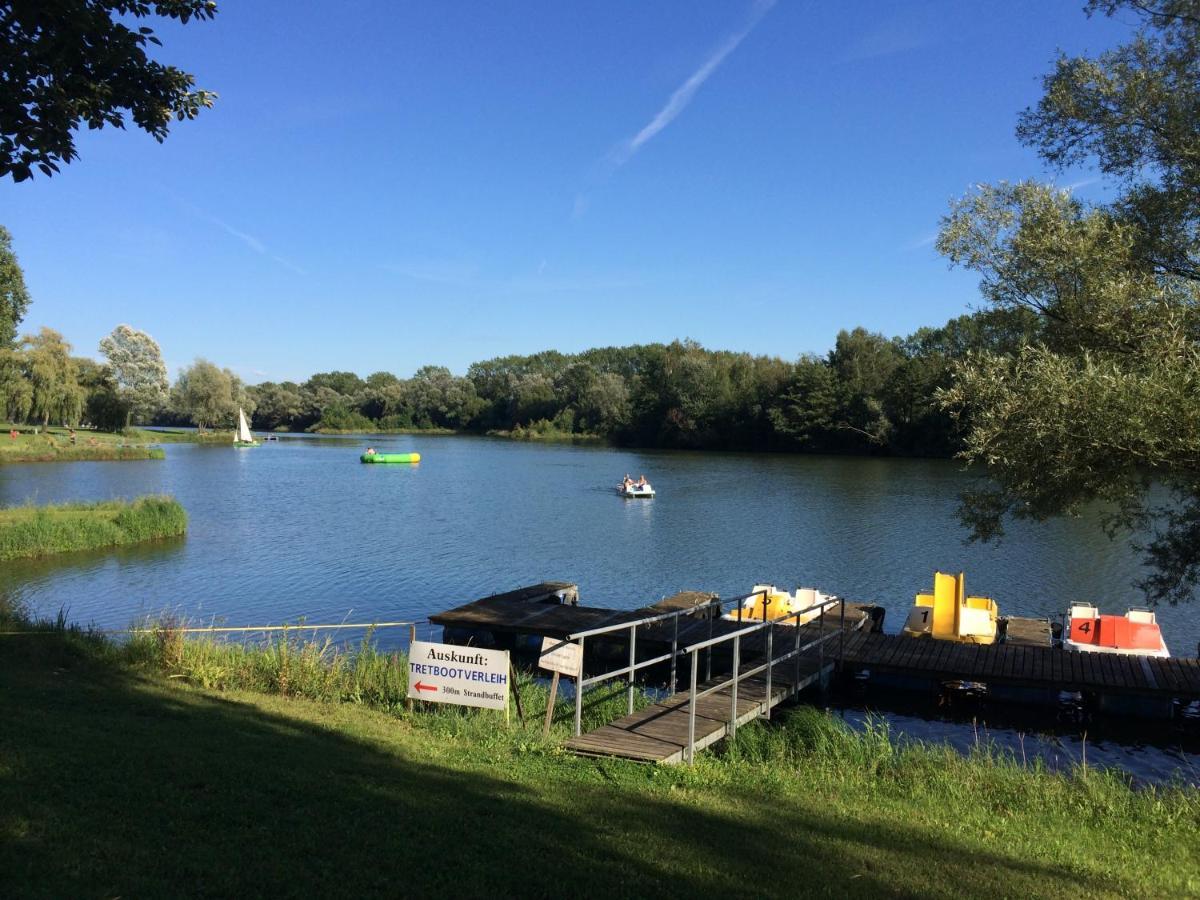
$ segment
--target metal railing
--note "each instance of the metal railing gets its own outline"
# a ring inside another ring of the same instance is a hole
[[[697,700],[730,687],[730,717],[727,732],[730,737],[735,736],[738,723],[738,688],[740,681],[766,671],[765,692],[762,715],[769,720],[773,702],[773,676],[776,665],[794,659],[795,665],[792,693],[799,693],[801,655],[815,647],[818,648],[818,679],[824,675],[824,643],[845,633],[845,604],[840,598],[830,597],[803,609],[772,619],[766,619],[767,604],[764,599],[763,621],[685,648],[683,652],[691,654],[691,666],[688,711],[688,738],[684,756],[689,765],[695,761],[695,724]],[[733,641],[731,677],[699,691],[698,687],[699,651]],[[765,662],[744,672],[741,668],[741,641],[744,636],[766,630]],[[794,618],[795,647],[778,657],[774,655],[775,626]],[[817,609],[818,637],[802,644],[801,616]],[[837,631],[825,632],[825,609],[836,604],[841,605]]]
[[[637,671],[669,660],[671,664],[670,684],[673,692],[677,674],[676,663],[679,655],[678,644],[679,618],[683,616],[691,616],[702,610],[715,610],[709,617],[710,637],[712,633],[712,621],[718,616],[725,601],[715,599],[705,604],[585,630],[568,635],[563,642],[577,642],[580,648],[579,654],[581,671],[575,685],[575,736],[582,734],[583,695],[585,688],[625,674],[628,678],[627,695],[627,713],[633,713],[635,693],[634,675]],[[582,670],[586,638],[627,631],[629,636],[628,665],[588,678],[583,677]],[[673,619],[674,630],[670,652],[638,663],[636,657],[636,631],[638,627],[662,622]]]
[[[724,643],[733,642],[733,677],[700,693],[701,698],[733,683],[731,734],[736,730],[737,685],[743,679],[767,670],[767,715],[769,719],[773,669],[779,663],[795,658],[797,683],[799,679],[800,655],[814,647],[819,647],[819,671],[824,669],[824,642],[845,633],[845,606],[840,598],[830,597],[803,609],[768,620],[769,590],[763,589],[729,600],[716,599],[702,605],[589,629],[568,635],[562,643],[577,642],[580,648],[581,672],[576,681],[574,734],[578,737],[582,732],[583,695],[587,688],[621,676],[627,679],[627,713],[632,715],[635,695],[635,676],[637,671],[670,661],[670,692],[676,691],[678,658],[691,655],[689,730],[688,759],[694,751],[694,727],[696,694],[701,652],[706,660],[706,681],[712,680],[712,649]],[[628,664],[597,675],[583,677],[582,666],[586,639],[628,631]],[[674,628],[670,651],[645,660],[637,661],[637,628],[672,620]],[[767,662],[747,672],[740,672],[741,637],[766,629]],[[680,617],[693,615],[705,609],[710,610],[708,639],[680,648],[678,638]],[[727,603],[736,605],[737,623],[757,613],[757,601],[749,606],[746,601],[762,598],[761,620],[729,634],[713,637],[713,625]],[[795,619],[796,636],[794,649],[775,659],[774,655],[774,626]],[[800,619],[814,610],[818,610],[820,637],[801,646]],[[825,635],[825,610],[835,604],[842,604],[838,630]]]
[[[163,632],[186,634],[262,633],[283,632],[320,631],[355,629],[360,630],[373,630],[396,627],[408,627],[410,645],[416,641],[418,621],[390,621],[388,622],[316,624],[299,623],[295,624],[252,626],[196,626],[178,627],[165,624],[149,627],[131,627],[119,629],[88,629],[83,633],[107,636],[115,636],[158,633]],[[39,628],[35,626],[31,628],[0,631],[0,636],[46,635],[61,634],[62,629],[55,627]]]

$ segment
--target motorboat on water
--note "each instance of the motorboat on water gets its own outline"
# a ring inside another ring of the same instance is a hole
[[[734,621],[758,621],[779,620],[778,624],[785,625],[805,624],[817,618],[826,606],[820,605],[837,598],[813,588],[798,588],[790,593],[773,585],[755,584],[751,595],[745,598],[740,605],[724,615],[723,619]]]
[[[617,493],[626,498],[652,498],[656,495],[653,487],[647,482],[637,482],[627,481],[617,485]]]
[[[960,643],[993,644],[997,640],[998,626],[998,605],[990,598],[965,596],[965,574],[960,572],[957,576],[935,571],[933,593],[918,594],[901,633],[914,637],[955,641]]]
[[[1132,608],[1123,615],[1101,614],[1096,606],[1079,603],[1071,605],[1068,615],[1066,632],[1063,642],[1065,648],[1074,651],[1108,653],[1154,657],[1170,657],[1169,652],[1157,623],[1155,613],[1147,609]]]

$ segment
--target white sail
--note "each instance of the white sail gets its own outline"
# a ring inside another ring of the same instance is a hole
[[[237,432],[235,440],[239,442],[253,442],[254,438],[249,429],[243,410],[239,407],[239,420]]]

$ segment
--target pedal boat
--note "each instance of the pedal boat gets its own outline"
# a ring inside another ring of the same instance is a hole
[[[954,641],[959,643],[992,644],[996,642],[998,627],[998,606],[991,598],[965,596],[965,574],[952,575],[935,571],[933,592],[929,594],[918,594],[901,633],[912,637]]]
[[[832,595],[827,595],[814,588],[798,588],[790,594],[771,585],[754,585],[751,596],[746,598],[741,605],[722,616],[724,620],[749,622],[775,620],[781,625],[803,625],[820,617],[821,608],[813,608],[816,604],[835,599]]]
[[[1073,651],[1107,653],[1152,657],[1170,657],[1169,652],[1154,613],[1150,610],[1135,608],[1128,610],[1123,616],[1101,614],[1096,607],[1086,604],[1073,604],[1068,614],[1066,634],[1063,643],[1064,648]]]
[[[640,486],[636,484],[626,485],[624,483],[617,485],[617,491],[621,496],[632,499],[643,498],[653,498],[655,495],[655,491],[649,483]]]

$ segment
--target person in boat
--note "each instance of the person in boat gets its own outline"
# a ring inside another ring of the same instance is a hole
[[[376,450],[372,447],[368,447],[366,451],[366,455],[374,455],[376,454]]]
[[[642,474],[636,484],[637,487],[642,488],[647,487],[647,482],[646,477]]]

